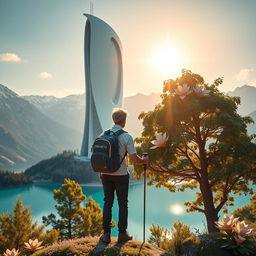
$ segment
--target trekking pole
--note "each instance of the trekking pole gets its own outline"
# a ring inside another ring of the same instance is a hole
[[[146,173],[147,165],[145,164],[143,165],[144,169],[144,202],[143,217],[143,243],[145,243],[145,230],[146,214]],[[143,157],[147,157],[148,155],[148,153],[143,153]]]
[[[145,230],[146,214],[146,173],[147,165],[145,164],[143,165],[144,171],[144,198],[143,213],[143,243],[141,245],[138,255],[140,255],[142,248],[145,242]],[[142,153],[143,157],[147,157],[148,155],[148,153]]]
[[[147,169],[147,165],[145,164],[143,164],[144,172],[144,200],[143,215],[143,243],[145,243],[146,223],[146,190],[147,172],[146,174]],[[145,157],[149,156],[148,155],[148,153],[143,153],[142,155]]]

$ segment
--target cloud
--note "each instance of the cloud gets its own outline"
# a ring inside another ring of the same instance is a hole
[[[21,62],[21,58],[16,55],[17,54],[11,53],[3,53],[1,54],[0,55],[0,61],[3,62]]]
[[[241,69],[237,75],[236,74],[236,79],[241,81],[245,81],[249,79],[249,77],[250,73],[254,70],[252,69]]]
[[[41,72],[39,75],[40,78],[45,79],[49,79],[53,78],[53,75],[47,72]]]

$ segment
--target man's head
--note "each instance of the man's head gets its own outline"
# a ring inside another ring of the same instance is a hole
[[[127,112],[128,111],[119,108],[115,108],[114,110],[113,108],[112,116],[113,122],[118,125],[119,125],[124,128],[125,124],[126,124]]]

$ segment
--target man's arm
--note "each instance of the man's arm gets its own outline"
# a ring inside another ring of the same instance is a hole
[[[147,157],[142,157],[144,158],[139,157],[136,153],[132,154],[129,155],[130,159],[131,160],[133,164],[137,165],[148,164],[149,160],[149,158]]]

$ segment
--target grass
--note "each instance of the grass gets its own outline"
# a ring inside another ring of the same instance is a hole
[[[137,241],[133,240],[122,244],[117,243],[117,238],[112,238],[111,244],[106,245],[99,241],[99,237],[84,237],[84,238],[69,240],[64,240],[60,242],[46,247],[39,251],[35,252],[32,256],[93,256],[118,256],[116,255],[125,256],[139,255],[144,256],[157,256],[157,255],[161,256],[165,255],[165,256],[169,255],[163,250],[155,247],[149,244],[145,243],[141,249],[142,242]]]

